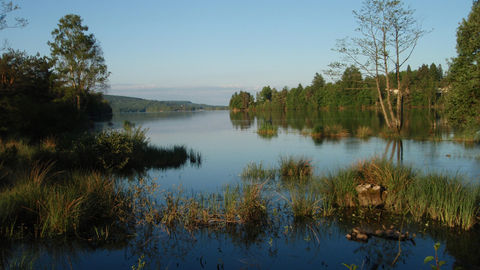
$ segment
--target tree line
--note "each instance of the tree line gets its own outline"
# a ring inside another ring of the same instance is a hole
[[[300,84],[296,87],[290,89],[286,86],[281,90],[267,86],[263,87],[256,95],[243,91],[233,94],[230,100],[229,107],[233,110],[246,110],[250,109],[259,110],[279,110],[283,111],[298,110],[311,110],[334,109],[349,107],[364,108],[371,108],[377,105],[378,101],[378,95],[375,89],[375,82],[373,77],[364,77],[358,68],[354,66],[349,66],[343,72],[340,79],[333,83],[332,82],[326,83],[322,75],[318,73],[315,74],[311,84],[305,87]],[[416,70],[411,70],[410,66],[400,74],[407,82],[406,104],[411,107],[437,107],[442,105],[442,90],[446,83],[442,67],[433,63],[430,65],[423,65]],[[385,89],[386,78],[381,75],[380,80],[381,89]],[[388,75],[394,77],[394,72]]]
[[[419,39],[428,33],[419,26],[414,16],[414,10],[406,7],[402,1],[390,0],[364,0],[361,9],[353,12],[357,25],[357,36],[338,40],[335,49],[342,57],[342,61],[330,64],[330,69],[325,73],[341,77],[332,83],[326,83],[321,74],[315,74],[311,84],[305,87],[300,84],[296,88],[278,90],[269,86],[264,87],[256,96],[244,91],[234,94],[231,98],[229,106],[232,110],[292,110],[353,107],[374,107],[380,110],[387,126],[393,132],[400,133],[403,125],[404,107],[444,107],[449,122],[452,126],[477,133],[480,122],[480,72],[479,63],[480,39],[478,34],[480,30],[480,5],[478,1],[474,1],[468,18],[463,20],[457,30],[457,56],[451,59],[449,68],[445,75],[441,65],[424,65],[413,71],[410,66],[405,66],[406,62],[410,59]]]

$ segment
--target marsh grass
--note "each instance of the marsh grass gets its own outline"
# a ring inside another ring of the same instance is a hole
[[[463,179],[446,175],[436,174],[423,174],[416,172],[408,166],[396,165],[385,160],[373,159],[368,161],[361,162],[348,169],[343,170],[322,179],[322,187],[320,191],[326,203],[339,207],[358,207],[357,194],[355,190],[355,186],[366,183],[384,186],[386,190],[384,209],[394,214],[407,214],[418,220],[425,218],[439,221],[446,226],[457,227],[467,230],[471,228],[476,224],[480,209],[480,187],[472,185],[467,185]]]
[[[270,179],[275,179],[277,174],[277,170],[274,168],[268,168],[264,166],[262,162],[259,163],[249,162],[246,167],[242,170],[241,177],[243,180],[264,181]]]
[[[292,211],[295,221],[299,221],[307,219],[313,219],[323,213],[324,208],[323,201],[321,195],[314,187],[305,185],[292,184],[287,188],[289,197],[282,196],[286,201],[290,207]]]
[[[200,196],[188,197],[181,194],[174,195],[166,192],[164,201],[159,207],[158,215],[157,219],[159,223],[171,229],[177,226],[182,226],[190,231],[201,227],[216,228],[222,228],[233,225],[258,226],[266,223],[268,215],[267,212],[268,200],[261,194],[265,183],[261,184],[247,184],[235,186],[226,186],[222,194],[212,194],[208,196]]]
[[[309,178],[313,175],[313,168],[311,164],[311,161],[303,157],[287,156],[289,157],[280,157],[279,166],[279,173],[282,180],[291,180],[296,181],[305,180]]]
[[[51,164],[40,164],[18,177],[18,183],[1,191],[0,198],[0,224],[2,235],[17,238],[31,237],[36,238],[49,238],[61,236],[76,235],[91,238],[93,226],[102,226],[115,227],[116,221],[123,216],[125,212],[124,201],[128,199],[126,195],[116,189],[112,180],[95,173],[73,173],[60,175],[51,171]]]

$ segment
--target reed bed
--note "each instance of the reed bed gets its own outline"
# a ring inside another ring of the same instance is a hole
[[[480,187],[468,184],[460,177],[437,174],[424,174],[416,172],[408,166],[396,165],[385,160],[373,159],[368,161],[362,162],[328,177],[322,178],[322,196],[329,204],[340,208],[347,207],[358,207],[356,185],[366,183],[380,185],[386,189],[386,195],[384,209],[395,214],[407,214],[419,220],[424,218],[438,221],[447,226],[458,227],[467,230],[473,227],[477,222],[480,209]]]

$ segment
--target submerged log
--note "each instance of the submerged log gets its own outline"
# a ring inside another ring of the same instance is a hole
[[[349,240],[367,242],[369,238],[373,236],[389,240],[404,241],[408,240],[413,241],[416,235],[410,235],[408,231],[402,234],[399,230],[395,230],[392,226],[390,229],[379,229],[372,232],[357,227],[353,229],[351,233],[346,235],[346,238]]]

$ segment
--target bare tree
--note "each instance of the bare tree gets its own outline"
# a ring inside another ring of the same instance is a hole
[[[400,71],[403,66],[411,56],[419,40],[426,32],[418,24],[413,16],[414,10],[404,6],[403,2],[394,0],[364,0],[361,9],[353,12],[358,26],[356,31],[360,36],[351,38],[345,38],[337,41],[337,46],[333,49],[342,54],[347,62],[352,62],[368,76],[374,78],[380,106],[387,126],[391,129],[400,132],[403,120],[403,96],[408,90],[402,82]],[[394,71],[396,75],[396,81],[392,82],[388,74]],[[392,95],[396,95],[396,108],[393,107],[393,99]],[[385,80],[385,87],[381,87],[382,76]],[[396,82],[395,90],[392,84]],[[394,68],[390,68],[391,64]]]
[[[7,20],[7,15],[21,8],[18,5],[13,3],[13,1],[10,1],[0,0],[0,30],[3,30],[9,28],[18,28],[25,27],[28,23],[26,19],[24,18],[16,17],[12,20]],[[6,48],[7,46],[6,40],[5,39],[4,44],[2,50]]]

